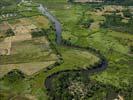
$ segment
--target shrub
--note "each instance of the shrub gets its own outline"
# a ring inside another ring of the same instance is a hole
[[[31,34],[33,38],[36,37],[38,37],[45,36],[47,32],[47,30],[42,30],[44,31],[33,31]]]
[[[7,35],[5,36],[14,36],[15,35],[12,29],[8,29],[5,34]]]
[[[7,73],[8,74],[4,76],[4,80],[5,79],[12,83],[17,81],[20,80],[24,79],[25,77],[24,73],[23,73],[19,70],[15,69],[11,71]]]

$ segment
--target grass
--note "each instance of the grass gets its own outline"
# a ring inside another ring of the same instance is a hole
[[[50,27],[50,23],[49,20],[44,16],[38,15],[36,16],[32,16],[28,18],[21,18],[7,21],[10,23],[8,24],[10,24],[14,26],[14,25],[19,24],[23,25],[26,26],[24,25],[28,26],[32,24],[34,24],[37,28],[42,29],[40,28],[47,29]],[[35,13],[34,12],[34,14],[35,14]]]
[[[98,22],[105,19],[103,16],[99,15],[96,16],[95,14],[97,14],[92,9],[88,9],[89,7],[87,9],[86,5],[80,5],[76,4],[78,5],[70,5],[72,6],[68,9],[59,10],[57,7],[53,8],[49,8],[49,9],[60,21],[62,23],[63,29],[62,37],[65,39],[69,40],[71,43],[84,47],[92,46],[93,47],[100,50],[101,51],[103,55],[105,55],[109,62],[109,65],[107,70],[102,73],[92,76],[92,79],[102,82],[105,84],[110,84],[119,88],[127,88],[128,85],[132,86],[133,80],[132,81],[133,78],[131,70],[132,70],[132,64],[131,64],[133,57],[132,59],[132,54],[128,53],[130,52],[130,46],[133,45],[133,38],[131,34],[113,31],[112,30],[104,29],[101,28],[97,30],[83,29],[77,24],[79,20],[82,16],[82,13],[89,13],[89,15],[85,15],[94,19],[94,22]],[[85,8],[86,8],[86,10],[82,9]]]
[[[46,17],[42,16],[33,16],[35,17],[31,17],[31,21],[33,21],[33,22],[37,27],[41,29],[41,28],[48,29],[50,27],[50,23],[48,19]]]
[[[30,17],[39,15],[43,15],[38,11],[37,6],[37,5],[33,3],[30,4],[32,5],[23,5],[25,4],[14,5],[8,6],[4,8],[0,11],[1,13],[1,17],[3,13],[4,14],[6,15],[7,14],[11,14],[15,13],[17,15],[15,16],[4,18],[1,19],[1,23],[3,21],[9,20],[10,21],[11,20],[12,22],[12,20],[21,18],[26,17]]]
[[[98,58],[87,51],[83,51],[72,48],[62,47],[58,47],[58,48],[64,59],[64,63],[61,65],[54,68],[53,69],[46,72],[45,72],[42,70],[38,75],[37,74],[35,78],[33,75],[30,79],[30,77],[17,82],[12,83],[12,85],[8,85],[11,84],[8,80],[7,82],[6,79],[1,80],[0,82],[1,90],[4,90],[0,92],[4,93],[2,92],[7,91],[14,91],[15,93],[19,93],[25,95],[23,94],[28,94],[33,95],[40,100],[44,99],[44,97],[47,97],[46,93],[46,89],[44,85],[44,82],[47,76],[51,75],[53,73],[64,70],[70,70],[74,69],[85,68],[90,67],[88,66],[95,64],[93,63],[98,62],[99,58]],[[47,98],[45,99],[47,100]],[[86,56],[87,55],[89,56]]]
[[[50,0],[40,0],[36,2],[41,2],[47,6],[51,12],[52,13],[58,18],[62,25],[63,32],[62,35],[63,39],[67,39],[68,40],[72,43],[79,46],[86,47],[91,46],[95,48],[100,50],[103,55],[107,58],[109,64],[107,70],[103,71],[102,73],[98,73],[92,76],[91,77],[92,80],[95,80],[104,84],[108,84],[124,90],[124,89],[128,89],[129,87],[133,87],[132,82],[133,84],[133,74],[132,59],[133,61],[132,55],[128,52],[130,52],[130,46],[133,45],[133,38],[131,34],[112,31],[112,30],[103,29],[91,30],[88,28],[81,28],[78,23],[80,18],[82,18],[84,12],[87,13],[91,13],[91,15],[86,15],[86,17],[88,16],[94,19],[94,22],[98,22],[105,19],[104,18],[104,17],[100,15],[94,15],[96,14],[89,5],[80,5],[76,4],[72,5],[66,4],[66,1],[62,0],[57,1],[57,0],[54,1]],[[16,93],[25,94],[29,94],[33,95],[40,100],[44,100],[44,96],[47,100],[47,92],[45,87],[44,84],[45,79],[50,75],[56,72],[64,70],[68,70],[76,69],[85,68],[93,64],[99,60],[98,58],[91,54],[87,51],[78,50],[73,48],[62,47],[58,47],[59,52],[61,53],[64,59],[64,63],[46,72],[42,70],[38,75],[30,77],[15,83],[12,83],[12,85],[4,79],[0,81],[0,84],[2,92],[7,91],[13,91]],[[37,51],[38,53],[38,49],[33,48]],[[68,6],[71,8],[67,9],[67,7]],[[60,2],[58,4],[54,4],[58,2]]]
[[[55,63],[57,60],[58,59],[56,55],[51,49],[49,45],[49,43],[45,37],[37,37],[39,38],[34,38],[31,40],[24,41],[12,43],[11,55],[5,56],[7,55],[3,56],[0,56],[0,77],[1,77],[5,74],[13,69],[19,69],[24,72],[24,73],[28,75],[32,75],[32,74],[37,72],[44,68],[45,68],[50,65]]]
[[[42,38],[38,38],[32,40],[26,41],[18,42],[14,44],[12,44],[12,48],[11,55],[5,56],[0,56],[0,60],[1,58],[0,63],[1,65],[8,64],[17,64],[22,63],[35,62],[39,61],[39,62],[43,61],[47,61],[56,60],[56,57],[53,52],[49,52],[50,48],[47,43],[47,42],[44,37],[40,37]],[[40,41],[38,40],[40,39]]]
[[[20,70],[27,75],[30,75],[28,76],[35,74],[41,70],[46,68],[51,65],[55,63],[55,60],[50,60],[52,61],[48,61],[36,62],[37,61],[33,62],[24,63],[16,64],[12,64],[0,65],[0,77],[2,77],[9,72],[14,69],[19,69]]]

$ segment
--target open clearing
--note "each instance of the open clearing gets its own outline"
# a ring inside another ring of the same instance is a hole
[[[54,61],[49,61],[45,62],[36,62],[26,63],[16,64],[12,64],[0,65],[0,77],[1,77],[9,72],[14,69],[18,69],[23,72],[23,73],[27,75],[31,75],[49,66],[50,65],[54,64],[56,62]]]
[[[31,20],[38,28],[42,29],[40,28],[45,28],[45,29],[49,28],[50,24],[47,18],[43,16],[34,16],[30,18],[32,19]]]

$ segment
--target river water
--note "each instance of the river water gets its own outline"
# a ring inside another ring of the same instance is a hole
[[[60,44],[61,42],[61,33],[62,31],[60,22],[48,11],[46,7],[44,7],[41,3],[40,6],[38,8],[41,13],[49,18],[49,19],[54,25],[56,32],[56,40],[57,44]]]

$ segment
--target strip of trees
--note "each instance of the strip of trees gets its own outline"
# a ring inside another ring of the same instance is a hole
[[[133,18],[130,16],[133,16],[129,13],[131,12],[124,12],[124,16],[126,17],[130,17],[129,18],[127,23],[121,21],[125,18],[123,18],[119,15],[118,15],[115,13],[114,13],[110,15],[105,15],[106,20],[105,20],[103,24],[101,24],[101,27],[108,28],[112,29],[116,31],[125,32],[133,34]]]

